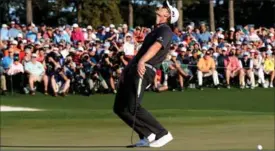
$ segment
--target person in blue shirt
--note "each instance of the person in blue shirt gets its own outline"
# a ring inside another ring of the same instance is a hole
[[[11,38],[16,38],[17,36],[20,32],[16,27],[16,25],[14,21],[12,21],[11,24],[11,28],[9,29],[8,36]]]
[[[201,23],[200,28],[200,33],[198,39],[198,40],[201,45],[205,44],[209,44],[207,43],[210,42],[212,37],[209,31],[207,31],[205,23]]]
[[[27,40],[36,41],[37,39],[37,34],[34,27],[32,27],[34,26],[30,24],[28,27],[28,30],[26,34],[26,38]]]
[[[5,24],[3,24],[0,32],[0,37],[1,35],[0,40],[9,40],[9,37],[8,32],[9,34],[8,26]]]
[[[5,70],[9,69],[11,65],[13,62],[13,52],[10,50],[8,51],[9,55],[4,57],[3,56],[2,62],[2,66]]]
[[[55,32],[57,32],[54,36],[54,43],[57,44],[61,42],[62,40],[66,42],[67,43],[71,43],[69,35],[65,32],[64,32],[62,28],[60,28]]]

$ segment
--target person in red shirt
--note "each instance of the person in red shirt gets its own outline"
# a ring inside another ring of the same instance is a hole
[[[80,41],[84,44],[84,36],[80,28],[79,28],[78,24],[73,24],[73,30],[71,34],[71,38],[74,43]]]

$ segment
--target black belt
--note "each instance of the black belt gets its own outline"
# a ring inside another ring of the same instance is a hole
[[[155,67],[149,64],[146,64],[145,62],[145,66],[151,69],[155,72],[157,71]]]

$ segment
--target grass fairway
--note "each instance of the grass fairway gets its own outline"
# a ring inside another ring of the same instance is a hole
[[[145,93],[143,104],[174,136],[174,140],[168,145],[163,148],[163,150],[255,150],[258,144],[263,145],[264,149],[270,150],[274,150],[274,89],[259,89],[253,90],[243,90],[233,89],[229,90],[223,89],[219,91],[210,89],[202,91],[194,90],[189,90],[185,92],[167,92],[158,94],[149,92]],[[56,146],[124,146],[130,144],[131,129],[129,128],[112,113],[114,95],[98,95],[87,97],[74,95],[63,98],[61,97],[54,98],[49,96],[45,97],[39,94],[33,97],[16,94],[15,96],[7,96],[1,98],[1,105],[39,108],[47,110],[42,112],[1,112],[1,145]],[[121,150],[124,148],[110,148],[114,150]]]

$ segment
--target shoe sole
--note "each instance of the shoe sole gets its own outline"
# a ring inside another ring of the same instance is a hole
[[[168,133],[168,134],[164,136],[158,140],[155,141],[150,144],[149,147],[155,148],[159,148],[164,146],[173,140],[173,135],[172,137],[171,133]],[[158,144],[154,145],[154,142],[160,141],[160,139],[166,139],[168,140],[164,140],[166,141],[160,145]],[[164,138],[165,137],[167,138]]]

